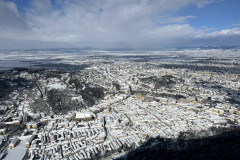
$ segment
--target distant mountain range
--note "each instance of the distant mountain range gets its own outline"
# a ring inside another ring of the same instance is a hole
[[[28,49],[22,50],[20,49],[20,51],[60,51],[73,52],[85,50],[94,50],[111,51],[156,51],[160,50],[162,51],[177,50],[194,49],[220,49],[224,50],[235,49],[240,49],[240,45],[238,46],[210,46],[192,47],[187,47],[171,48],[157,49],[139,48],[138,49],[132,48],[97,48],[91,47],[73,48],[54,48],[32,49]],[[9,51],[19,51],[19,50],[15,49],[13,50],[6,50]],[[5,49],[4,51],[6,51]]]

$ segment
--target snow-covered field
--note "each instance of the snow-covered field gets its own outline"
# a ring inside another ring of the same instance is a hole
[[[131,56],[131,58],[139,56],[160,56],[163,58],[157,60],[170,61],[183,61],[190,58],[195,58],[199,59],[204,58],[228,59],[237,60],[240,56],[240,49],[231,49],[227,50],[217,49],[187,49],[185,50],[180,50],[158,51],[114,51],[92,50],[50,50],[18,51],[0,51],[0,70],[7,70],[12,69],[16,67],[26,67],[26,68],[40,64],[44,64],[65,63],[72,64],[79,61],[79,59],[95,56],[99,56],[105,57],[103,56],[123,57],[126,59]]]

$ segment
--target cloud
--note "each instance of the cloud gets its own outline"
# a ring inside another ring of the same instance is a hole
[[[31,7],[32,8],[28,11],[31,11],[32,14],[45,14],[51,11],[52,7],[51,1],[49,0],[39,0],[41,1],[37,0],[32,0],[30,5]]]
[[[240,28],[234,28],[232,29],[226,29],[218,31],[213,32],[208,34],[203,35],[202,34],[203,38],[214,37],[218,37],[233,36],[240,36]]]
[[[27,42],[31,41],[40,44],[39,47],[44,47],[44,44],[52,44],[53,47],[60,46],[56,44],[62,44],[62,47],[66,46],[83,47],[87,46],[96,47],[104,47],[102,48],[113,47],[151,48],[172,47],[190,45],[192,41],[198,41],[216,36],[222,36],[224,32],[214,32],[210,33],[204,29],[196,29],[188,24],[188,20],[192,18],[198,18],[191,15],[183,16],[175,16],[174,13],[183,7],[193,5],[200,8],[213,2],[213,0],[124,0],[86,0],[55,0],[54,2],[49,0],[32,0],[28,8],[26,8],[24,16],[19,13],[15,4],[11,2],[0,0],[0,21],[5,23],[0,23],[0,27],[5,25],[5,28],[12,28],[12,31],[0,30],[0,39],[9,41],[14,40],[22,40],[21,44],[24,48],[24,41],[26,41],[25,47],[29,47]],[[226,36],[235,36],[237,32],[237,28],[235,32],[225,31]],[[32,44],[31,46],[38,46]],[[7,19],[10,19],[8,23]],[[12,42],[17,43],[17,41]]]
[[[234,28],[232,29],[226,29],[218,31],[210,32],[204,32],[202,31],[196,34],[195,33],[194,39],[197,39],[208,40],[208,43],[211,39],[213,41],[212,44],[214,41],[221,40],[219,41],[218,42],[222,41],[220,42],[226,42],[225,44],[229,43],[233,43],[233,39],[235,42],[235,43],[231,45],[239,45],[240,39],[240,28]]]
[[[11,2],[7,2],[0,0],[0,29],[3,30],[22,30],[27,28],[27,25],[23,17],[19,12],[15,3]]]
[[[187,23],[189,18],[190,19],[197,18],[194,16],[188,15],[190,16],[179,16],[175,17],[169,16],[159,16],[154,19],[155,23],[159,24],[160,25],[172,24],[179,23]]]

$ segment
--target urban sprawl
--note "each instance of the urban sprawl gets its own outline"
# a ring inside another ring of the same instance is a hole
[[[70,160],[87,159],[112,159],[120,157],[137,148],[152,138],[161,137],[161,138],[182,139],[198,138],[212,136],[226,130],[237,128],[240,124],[240,70],[239,51],[233,50],[228,51],[216,50],[185,50],[174,53],[157,52],[149,53],[145,52],[139,55],[111,54],[76,57],[70,57],[67,62],[62,63],[40,64],[35,64],[27,68],[13,68],[0,73],[0,87],[1,92],[0,99],[0,128],[1,158],[8,159],[66,159]],[[198,52],[205,52],[200,56],[196,56]]]

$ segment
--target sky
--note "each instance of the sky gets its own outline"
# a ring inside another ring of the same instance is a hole
[[[216,46],[240,46],[240,0],[0,0],[0,49],[30,49],[53,48],[77,48],[90,47],[103,49],[110,48],[156,49],[191,47]]]

